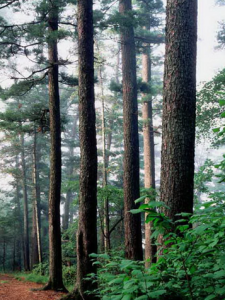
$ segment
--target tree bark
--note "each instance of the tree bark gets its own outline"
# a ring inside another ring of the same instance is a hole
[[[89,255],[97,252],[97,148],[96,143],[95,112],[94,101],[95,103],[94,90],[94,60],[93,37],[93,3],[89,0],[78,0],[78,37],[79,69],[79,125],[80,147],[80,183],[79,206],[79,219],[77,237],[77,279],[75,291],[65,299],[73,299],[92,300],[95,298],[93,294],[85,294],[86,290],[90,292],[96,288],[96,284],[90,281],[82,280],[90,273],[96,273],[96,265],[93,264]]]
[[[123,111],[124,133],[124,208],[125,236],[125,254],[127,259],[142,260],[143,258],[141,224],[141,218],[140,214],[131,214],[130,210],[138,207],[136,206],[134,201],[139,197],[139,149],[138,124],[137,90],[136,67],[136,59],[134,35],[133,27],[122,25],[121,30],[121,41],[122,63],[123,85]],[[119,5],[119,10],[122,17],[127,16],[132,10],[131,0],[120,0]]]
[[[172,219],[176,219],[176,214],[183,212],[189,213],[193,213],[193,190],[194,168],[195,133],[196,87],[196,52],[197,30],[197,0],[185,0],[181,1],[175,0],[167,0],[166,49],[164,79],[163,116],[162,132],[161,185],[161,199],[170,209],[166,211],[166,215]]]
[[[144,180],[145,188],[150,189],[150,188],[155,189],[155,162],[154,139],[153,119],[152,102],[152,97],[149,95],[143,94],[144,101],[142,106],[143,128],[144,155]],[[156,246],[152,245],[154,243],[151,238],[152,233],[151,226],[150,222],[145,224],[145,258],[146,262],[144,266],[149,267],[151,262],[153,262],[155,258],[154,257],[156,253]],[[149,45],[144,46],[144,52],[142,56],[142,78],[143,82],[150,83],[151,81],[151,49]],[[145,203],[149,202],[149,198],[145,198]],[[148,216],[145,214],[145,218]]]
[[[49,203],[49,264],[50,262],[49,271],[49,281],[44,289],[50,289],[58,291],[64,291],[66,290],[63,284],[62,275],[62,261],[61,240],[60,217],[61,184],[61,133],[60,110],[60,102],[58,76],[59,71],[58,60],[58,47],[57,43],[58,23],[58,13],[59,9],[57,0],[49,0],[49,18],[48,22],[49,26],[49,34],[50,36],[48,46],[48,57],[50,66],[48,74],[49,86],[49,104],[50,126],[50,136],[51,140],[50,151],[50,180]]]
[[[24,141],[24,134],[25,133],[21,132],[21,154],[22,174],[22,184],[23,188],[24,208],[24,267],[25,271],[29,271],[30,269],[30,251],[29,246],[30,248],[29,241],[29,228],[28,209],[28,202],[27,191],[26,172],[25,156]]]

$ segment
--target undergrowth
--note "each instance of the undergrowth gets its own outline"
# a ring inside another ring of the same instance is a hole
[[[97,281],[99,288],[95,291],[98,298],[104,300],[149,300],[153,299],[168,300],[225,300],[225,237],[224,233],[225,225],[225,205],[222,199],[223,195],[218,193],[211,196],[211,201],[197,206],[194,215],[186,214],[180,214],[177,221],[173,222],[160,212],[159,206],[165,206],[161,203],[152,201],[147,204],[141,205],[138,211],[137,209],[132,213],[148,212],[147,222],[152,222],[154,226],[154,230],[153,237],[157,238],[159,235],[163,235],[164,241],[162,245],[158,245],[160,256],[157,263],[153,264],[149,269],[145,269],[144,262],[138,262],[127,260],[120,256],[104,254],[92,254],[94,264],[98,264],[98,274],[90,274],[87,280]]]

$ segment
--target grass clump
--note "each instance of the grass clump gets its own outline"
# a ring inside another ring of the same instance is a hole
[[[37,274],[29,273],[20,273],[13,276],[18,280],[23,280],[36,283],[41,284],[46,284],[48,281],[48,276],[41,275]]]

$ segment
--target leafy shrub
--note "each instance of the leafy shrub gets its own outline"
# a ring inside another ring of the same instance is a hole
[[[66,286],[74,286],[76,279],[76,267],[74,266],[63,266],[63,281]]]
[[[225,237],[224,233],[225,223],[225,204],[212,195],[212,201],[197,206],[193,217],[188,214],[179,214],[180,219],[174,222],[170,220],[162,213],[156,211],[155,207],[164,205],[162,203],[150,202],[149,204],[141,205],[139,210],[135,210],[134,213],[142,212],[148,212],[147,222],[152,222],[155,229],[153,233],[153,238],[163,234],[163,245],[159,246],[158,254],[159,258],[157,263],[152,265],[149,269],[145,269],[143,262],[138,262],[132,261],[116,256],[111,256],[104,254],[98,255],[93,253],[92,257],[97,261],[93,262],[99,266],[98,275],[90,274],[87,280],[97,280],[99,289],[95,291],[101,300],[138,300],[163,299],[198,300],[225,299]]]
[[[36,275],[40,275],[40,274],[44,276],[49,276],[49,264],[47,263],[38,263],[40,264],[35,265],[32,271],[32,273]]]

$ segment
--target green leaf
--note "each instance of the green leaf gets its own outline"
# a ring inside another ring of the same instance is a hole
[[[149,197],[148,195],[143,195],[145,196],[142,196],[139,198],[135,200],[135,202],[136,204],[141,202],[145,200],[146,198],[150,198]]]
[[[225,104],[225,100],[224,99],[220,99],[219,101],[219,105],[222,106],[224,106]]]
[[[109,285],[121,283],[123,282],[123,278],[119,278],[121,277],[117,278],[116,278],[111,281],[108,283]]]
[[[148,293],[148,296],[153,298],[156,297],[160,296],[166,293],[166,290],[159,290],[157,291]]]
[[[225,118],[225,113],[224,111],[221,115],[222,118]]]
[[[207,300],[216,299],[216,295],[209,295],[209,296],[204,299]]]
[[[213,277],[217,279],[222,278],[224,278],[225,276],[225,271],[224,270],[220,270],[220,271],[215,272]]]
[[[189,270],[191,274],[194,274],[195,273],[197,269],[196,266],[192,265],[190,269]]]
[[[220,128],[214,128],[213,131],[215,133],[219,132],[220,130]]]
[[[133,214],[137,214],[143,212],[143,210],[141,209],[133,209],[129,211]]]

